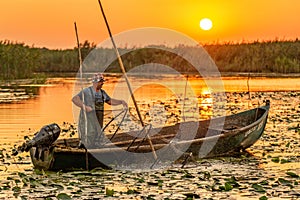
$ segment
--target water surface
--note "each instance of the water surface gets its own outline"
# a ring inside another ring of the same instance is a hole
[[[225,110],[226,114],[231,114],[252,108],[262,104],[267,99],[271,100],[271,107],[268,121],[264,135],[255,145],[248,149],[249,153],[237,158],[222,158],[215,160],[210,159],[191,162],[182,170],[179,165],[153,172],[140,172],[104,171],[57,173],[47,173],[34,171],[27,153],[23,153],[17,157],[11,157],[10,154],[14,144],[22,144],[24,136],[30,135],[39,130],[43,125],[55,122],[61,124],[65,122],[74,123],[73,110],[71,99],[74,92],[74,79],[52,79],[48,84],[41,86],[36,97],[11,103],[0,103],[0,178],[0,198],[49,198],[53,199],[65,195],[74,199],[91,198],[102,198],[110,195],[109,190],[115,190],[113,196],[123,199],[135,197],[139,199],[151,198],[156,199],[168,198],[173,199],[184,199],[189,196],[204,199],[257,199],[263,196],[273,199],[296,199],[300,197],[300,178],[295,175],[300,175],[300,132],[298,126],[300,122],[300,78],[289,79],[253,78],[249,80],[245,78],[228,77],[223,79],[226,99]],[[178,109],[175,99],[185,97],[186,81],[177,82],[171,79],[160,80],[165,84],[144,84],[134,91],[142,112],[150,106],[156,104],[169,104],[173,110]],[[206,83],[199,79],[189,78],[189,83],[201,109],[199,117],[209,117],[219,114],[211,112],[213,101],[210,94],[215,91],[219,92],[220,88],[211,89],[206,87]],[[104,89],[110,94],[116,93],[115,85],[117,78],[109,78],[105,84]],[[174,91],[165,85],[172,85],[179,90]],[[133,85],[142,80],[134,79]],[[115,108],[107,107],[107,109],[119,109]],[[128,104],[133,108],[132,102]]]

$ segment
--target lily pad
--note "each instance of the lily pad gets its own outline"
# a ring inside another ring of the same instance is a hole
[[[225,191],[229,191],[233,189],[233,185],[232,187],[231,183],[227,182],[225,184]]]
[[[279,157],[275,157],[271,159],[272,162],[279,163],[280,161]]]
[[[71,200],[72,199],[68,194],[64,193],[61,193],[59,194],[55,197],[59,200]]]
[[[196,199],[194,198],[198,199],[201,197],[197,194],[193,193],[186,193],[184,194],[186,197],[186,199]]]
[[[269,199],[265,196],[263,196],[258,199],[260,200],[267,200]]]
[[[106,195],[109,196],[113,196],[114,194],[114,190],[112,189],[106,188]]]
[[[291,186],[292,184],[292,182],[283,178],[278,178],[278,182],[283,185],[287,185]]]
[[[139,194],[141,193],[134,189],[127,189],[129,190],[125,193],[129,195],[132,194]]]
[[[254,188],[256,192],[263,193],[265,193],[266,192],[264,188],[262,188],[264,187],[260,185],[255,183],[255,184],[252,185],[252,188]]]
[[[295,174],[297,173],[291,172],[287,172],[285,173],[291,177],[295,178],[299,178],[299,175]]]

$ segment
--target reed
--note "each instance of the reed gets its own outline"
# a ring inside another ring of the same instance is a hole
[[[286,74],[295,73],[300,73],[300,42],[297,38],[296,40],[288,40],[258,41],[250,43],[220,43],[208,44],[203,46],[215,62],[218,67],[220,72],[269,73],[282,73]],[[56,49],[38,48],[21,43],[5,40],[0,42],[0,80],[30,79],[41,73],[63,73],[78,72],[79,68],[77,53],[78,47],[71,49]],[[195,69],[190,66],[182,65],[178,57],[155,51],[138,51],[128,56],[121,56],[126,70],[142,64],[153,62],[166,64],[181,72],[190,73],[195,73]],[[95,48],[96,44],[86,41],[80,45],[83,60]],[[97,48],[101,56],[108,57],[112,56],[113,49]],[[107,72],[120,72],[119,67],[114,65],[117,61],[109,67]],[[195,50],[191,47],[179,46],[177,48],[190,48],[190,51]],[[119,48],[120,52],[123,49]]]

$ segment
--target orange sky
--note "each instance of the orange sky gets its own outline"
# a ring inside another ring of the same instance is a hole
[[[115,34],[136,28],[149,27],[159,27],[173,29],[189,36],[200,43],[219,41],[251,41],[255,40],[294,39],[300,36],[300,0],[294,0],[184,0],[101,0],[103,5],[113,34]],[[57,48],[72,48],[76,45],[76,41],[74,29],[74,23],[76,20],[81,41],[88,40],[97,44],[108,37],[107,31],[101,14],[97,0],[0,0],[0,40],[8,40],[21,42],[38,47]],[[208,31],[204,31],[199,28],[199,23],[200,19],[205,17],[210,18],[213,22],[213,28]]]

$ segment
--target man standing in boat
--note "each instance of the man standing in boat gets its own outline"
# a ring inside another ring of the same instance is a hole
[[[102,88],[105,81],[103,74],[97,72],[94,76],[92,81],[93,85],[84,89],[77,94],[72,98],[72,102],[77,106],[81,108],[79,119],[78,131],[81,142],[87,147],[91,147],[95,146],[95,142],[101,140],[102,131],[104,114],[104,103],[111,105],[122,105],[127,109],[127,103],[123,100],[114,99],[109,96]],[[87,140],[84,139],[87,134]]]

